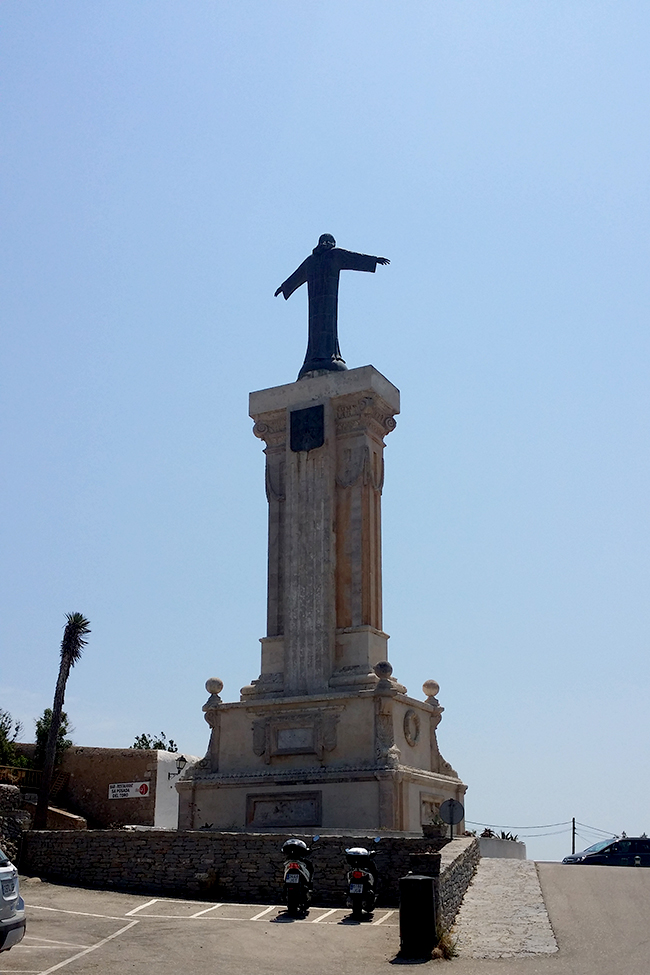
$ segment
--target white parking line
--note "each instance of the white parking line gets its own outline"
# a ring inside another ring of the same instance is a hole
[[[25,944],[23,940],[19,945],[13,946],[16,948],[20,947],[21,953],[28,950],[37,951],[65,951],[67,947],[84,948],[89,946],[75,945],[70,945],[65,947],[53,944],[45,944],[33,945]],[[4,970],[0,969],[1,975],[5,975]]]
[[[275,905],[269,907],[250,918],[251,921],[255,921],[259,919],[277,908]]]
[[[101,914],[97,914],[88,912],[75,911],[49,907],[45,906],[30,904],[25,905],[31,910],[41,910],[59,913],[63,913],[78,916],[85,916],[122,921],[124,919],[124,915],[120,916],[113,916]]]
[[[202,918],[209,921],[225,921],[248,922],[259,920],[274,910],[280,910],[277,905],[270,906],[250,917],[210,916],[211,912],[220,907],[229,908],[242,907],[252,909],[255,905],[247,904],[221,903],[215,904],[191,915],[180,915],[148,914],[142,913],[146,907],[154,903],[187,904],[193,902],[168,899],[153,899],[132,910],[129,914],[140,912],[136,921],[144,919],[167,920],[188,920]],[[29,910],[40,910],[77,916],[120,921],[127,915],[117,916],[69,910],[40,905],[27,904]],[[317,918],[304,918],[298,919],[298,923],[321,923],[332,924],[337,922],[328,918],[338,911],[344,911],[344,908],[334,908],[326,911]],[[397,911],[390,910],[377,920],[372,922],[372,926],[376,926],[389,920]],[[396,926],[395,921],[391,921],[388,926]],[[71,944],[70,947],[85,947]],[[57,943],[50,941],[51,946]],[[29,975],[25,970],[24,975]]]
[[[188,916],[191,918],[196,918],[206,914],[218,908],[224,906],[221,904],[217,904]]]
[[[138,919],[174,920],[188,920],[192,919],[191,916],[185,915],[173,915],[151,914],[140,914]],[[206,917],[202,919],[213,921],[236,921],[249,922],[251,918],[244,918],[220,916],[214,917]]]
[[[144,903],[128,912],[126,912],[125,916],[130,916],[134,915],[145,908],[149,907],[158,902],[159,899],[152,899],[145,903]]]
[[[89,947],[89,946],[63,942],[48,938],[41,938],[27,933],[24,938],[23,945],[25,947],[29,947],[24,945],[24,940],[31,940],[45,943],[42,946],[56,946],[58,945],[68,947],[79,948],[83,949]],[[37,944],[32,947],[39,947]]]
[[[65,946],[53,944],[26,944],[24,940],[18,944],[14,946],[15,950],[20,949],[21,954],[26,951],[52,951],[65,952],[68,947],[79,948],[84,948],[90,946],[76,945],[71,945]],[[4,970],[0,968],[0,973],[4,974]]]
[[[311,923],[318,923],[335,913],[338,909],[330,909],[323,914],[316,918],[311,921]]]
[[[64,967],[78,959],[101,947],[111,940],[112,940],[139,923],[139,920],[134,920],[111,935],[103,939],[94,945],[72,956],[68,959],[55,965],[41,973],[41,975],[48,975]]]
[[[387,913],[377,920],[372,922],[373,927],[383,923],[396,912],[392,910],[387,912]]]

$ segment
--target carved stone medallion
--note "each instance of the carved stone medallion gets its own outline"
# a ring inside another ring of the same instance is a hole
[[[403,726],[405,739],[410,746],[415,746],[420,736],[420,720],[419,716],[415,710],[409,709],[404,716]]]

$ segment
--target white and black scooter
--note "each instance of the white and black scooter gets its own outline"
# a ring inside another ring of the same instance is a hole
[[[377,852],[363,847],[352,847],[345,850],[346,858],[349,868],[347,875],[348,894],[347,903],[352,909],[352,919],[358,921],[362,920],[363,913],[370,914],[374,909],[377,893],[377,870],[373,860]],[[380,838],[376,837],[374,842],[378,843]]]
[[[294,917],[307,912],[311,899],[314,868],[309,855],[310,851],[305,842],[299,839],[289,839],[283,844],[284,868],[283,876],[284,882],[284,899],[287,906],[287,913]],[[315,841],[319,837],[314,837]]]

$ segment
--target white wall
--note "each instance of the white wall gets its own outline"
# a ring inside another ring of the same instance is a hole
[[[524,843],[519,841],[509,841],[496,838],[485,838],[481,837],[479,840],[481,857],[494,858],[503,858],[526,859],[526,847]]]
[[[157,769],[154,816],[154,826],[170,829],[178,829],[178,813],[179,797],[175,787],[176,783],[180,777],[177,773],[176,760],[182,754],[187,762],[186,769],[199,761],[198,757],[184,753],[173,753],[167,751],[159,750],[157,754]],[[173,777],[168,777],[171,772]]]

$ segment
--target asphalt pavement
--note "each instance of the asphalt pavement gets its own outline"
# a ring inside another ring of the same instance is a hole
[[[225,904],[77,889],[26,879],[21,884],[28,911],[28,928],[24,943],[0,955],[0,972],[4,975],[88,975],[112,973],[131,975],[212,975],[217,971],[231,975],[375,975],[404,967],[439,968],[451,975],[650,975],[650,869],[571,866],[539,863],[537,867],[543,899],[558,950],[537,954],[518,954],[503,958],[457,957],[449,961],[405,962],[398,960],[399,920],[397,912],[381,909],[368,921],[358,924],[343,910],[313,908],[305,920],[288,919],[281,905]],[[512,884],[504,895],[504,878],[484,883],[484,892],[514,917],[530,911],[542,917],[529,869],[525,880]],[[482,914],[475,913],[474,952],[481,939]]]

